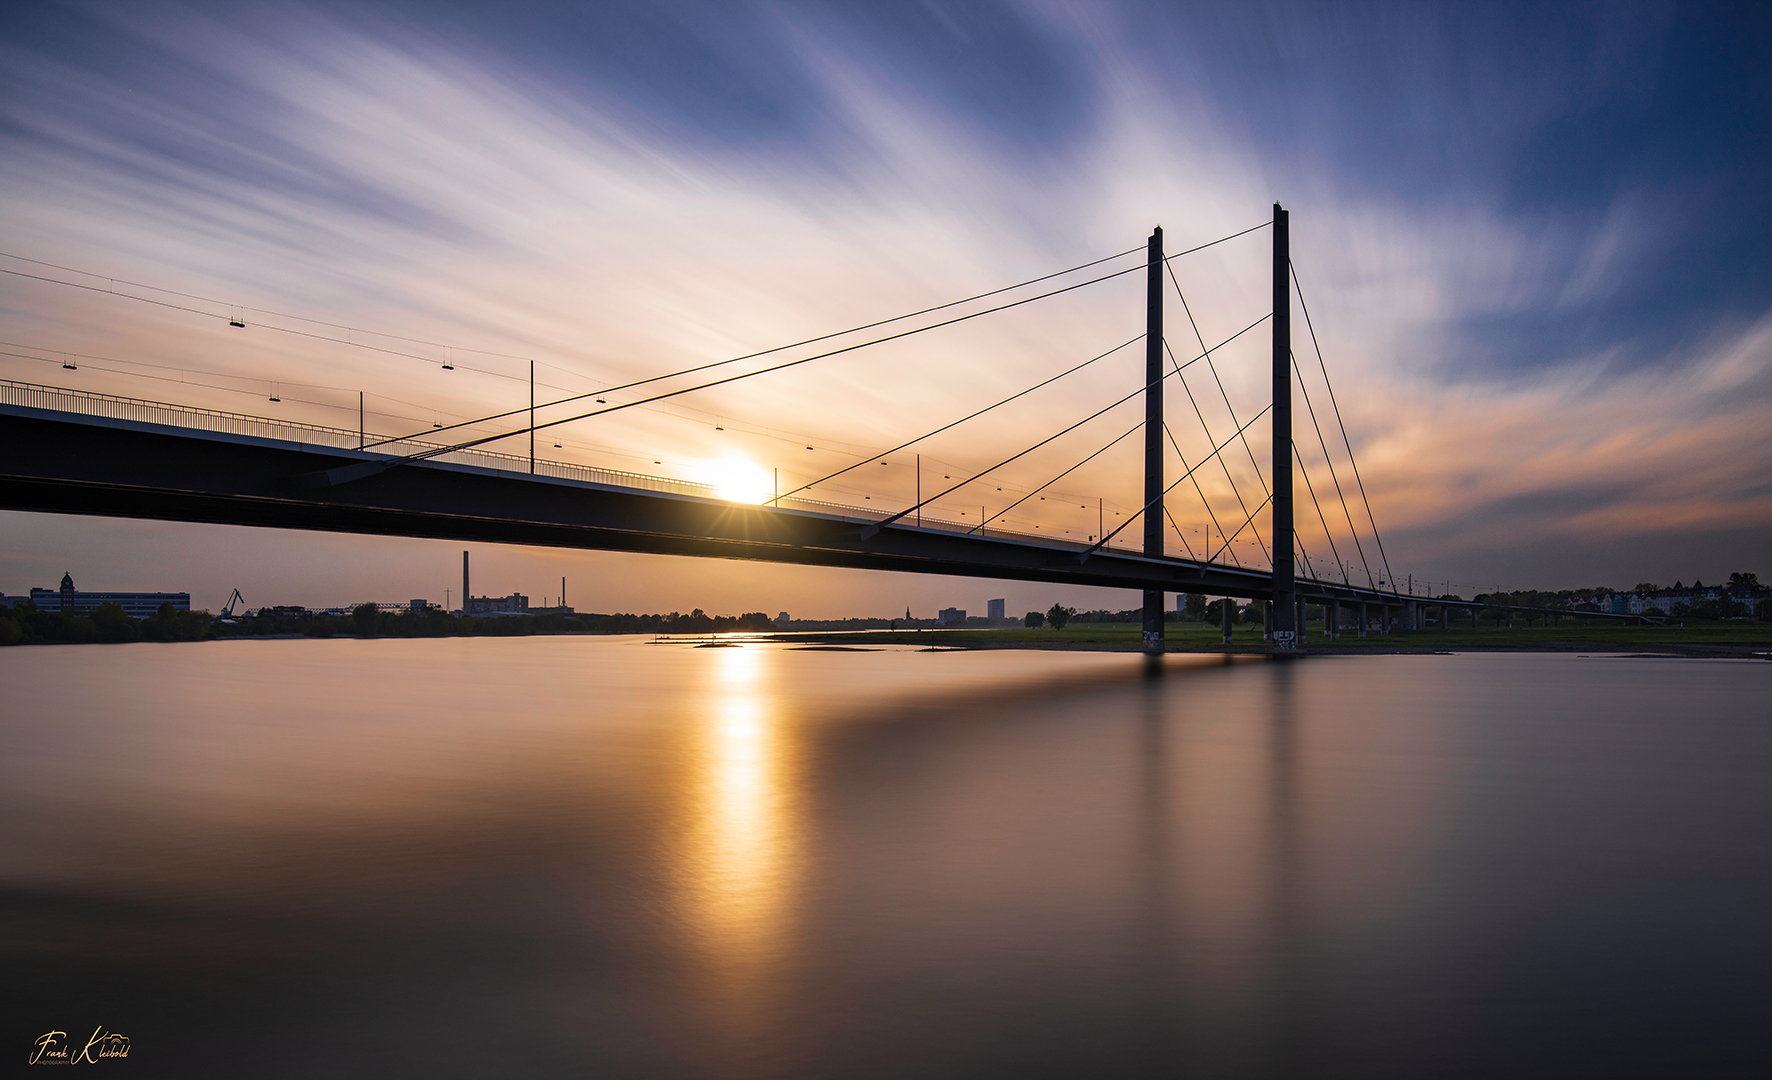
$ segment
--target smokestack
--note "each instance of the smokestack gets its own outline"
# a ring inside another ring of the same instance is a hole
[[[469,573],[469,552],[464,549],[463,556],[462,581],[462,590],[463,602],[462,611],[465,616],[469,611],[470,586]]]
[[[566,606],[566,579],[563,575],[562,579],[561,592],[559,602],[562,609]]]

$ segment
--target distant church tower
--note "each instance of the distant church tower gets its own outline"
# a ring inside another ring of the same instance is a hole
[[[910,609],[907,604],[907,608],[905,614],[905,619],[907,622],[912,620]]]
[[[70,572],[65,572],[59,587],[60,610],[64,613],[73,614],[75,607],[75,587]]]

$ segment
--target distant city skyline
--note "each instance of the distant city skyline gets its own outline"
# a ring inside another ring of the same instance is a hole
[[[771,564],[746,564],[756,575],[731,575],[721,561],[473,544],[475,595],[505,596],[521,592],[535,606],[558,597],[559,577],[568,576],[573,608],[581,612],[654,614],[701,608],[714,615],[783,608],[778,595],[794,593],[805,602],[785,606],[797,619],[894,618],[902,606],[918,619],[935,619],[942,607],[990,613],[1000,597],[1007,618],[1059,602],[1083,610],[1124,610],[1135,606],[1136,594],[1122,590],[897,574],[874,575],[897,585],[897,600],[818,601],[817,578],[847,578],[852,572]],[[0,560],[8,576],[0,581],[0,595],[13,598],[56,582],[65,571],[94,591],[190,591],[192,609],[218,610],[235,587],[247,598],[243,608],[290,604],[322,610],[363,602],[406,604],[413,597],[459,609],[460,542],[357,537],[201,526],[251,537],[245,546],[217,545],[218,565],[203,573],[178,577],[164,567],[177,560],[155,558],[160,544],[182,542],[185,526],[174,532],[166,522],[118,522],[139,528],[124,559],[105,545],[103,537],[69,535],[64,555]],[[387,549],[386,565],[339,565],[330,579],[325,571],[334,539],[354,541],[348,550],[358,554],[366,538]],[[1603,586],[1629,593],[1639,580],[1533,586],[1500,584],[1452,589],[1466,598],[1490,591],[1579,589]],[[623,572],[630,561],[662,562],[686,568],[669,589]],[[1663,586],[1700,579],[1715,587],[1735,572],[1760,573],[1750,567],[1652,579]],[[262,549],[283,563],[275,571],[251,560]],[[1445,582],[1416,581],[1418,595],[1442,593]],[[75,525],[87,519],[43,515],[51,525]],[[14,565],[60,567],[38,577]],[[1172,593],[1169,605],[1180,611],[1184,593]],[[447,582],[428,589],[422,583],[428,575]],[[777,593],[756,579],[776,579]],[[530,581],[548,585],[550,591],[526,586]],[[430,575],[419,563],[435,562]]]

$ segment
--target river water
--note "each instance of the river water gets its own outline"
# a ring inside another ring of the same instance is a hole
[[[104,1028],[130,1037],[129,1059],[101,1064],[140,1076],[587,1076],[712,1077],[1764,1075],[1772,1064],[1772,669],[1765,662],[1525,655],[1322,657],[1289,663],[1174,656],[1156,673],[1126,654],[714,648],[623,638],[246,641],[0,649],[0,874],[11,1054],[26,1055],[44,1031]]]

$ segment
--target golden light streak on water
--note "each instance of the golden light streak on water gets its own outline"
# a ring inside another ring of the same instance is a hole
[[[738,646],[703,653],[713,666],[696,720],[689,728],[685,837],[679,869],[684,918],[711,977],[703,983],[713,999],[708,1003],[721,1026],[740,1032],[755,1029],[771,1008],[770,978],[779,968],[795,911],[803,833],[797,748],[785,703],[774,685],[779,654],[769,648]]]

